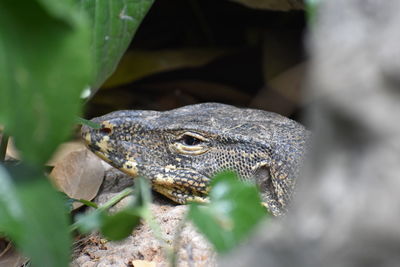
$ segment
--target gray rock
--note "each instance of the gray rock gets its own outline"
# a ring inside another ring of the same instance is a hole
[[[114,242],[106,240],[98,233],[93,233],[88,236],[83,237],[75,242],[73,259],[71,263],[71,267],[96,267],[107,266],[109,267],[132,266],[134,261],[142,260],[147,262],[151,262],[157,266],[169,266],[168,260],[163,246],[159,239],[157,239],[152,230],[147,223],[141,223],[128,238],[118,242]],[[155,221],[160,225],[160,230],[168,245],[173,245],[176,239],[176,235],[177,231],[181,230],[180,237],[180,241],[177,247],[178,254],[177,259],[178,266],[216,266],[216,254],[211,245],[195,228],[190,222],[182,225],[181,221],[185,216],[187,210],[187,206],[174,204],[158,194],[154,196],[154,201],[151,205],[152,213],[155,217]],[[125,188],[133,184],[133,178],[113,168],[106,171],[105,179],[100,192],[96,198],[95,202],[102,205]],[[111,209],[111,212],[119,210],[123,208],[128,202],[129,198],[125,198]],[[183,225],[183,229],[179,228]]]

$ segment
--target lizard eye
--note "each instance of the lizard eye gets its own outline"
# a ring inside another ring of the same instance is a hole
[[[173,151],[181,154],[192,155],[199,155],[204,153],[208,151],[209,149],[208,144],[207,146],[208,139],[201,135],[196,133],[190,132],[186,132],[182,134],[181,134],[175,142],[170,145],[170,147]]]
[[[185,145],[190,146],[194,146],[199,144],[203,141],[193,136],[185,134],[181,138],[181,142]]]

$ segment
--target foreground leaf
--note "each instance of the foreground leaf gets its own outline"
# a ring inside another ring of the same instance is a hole
[[[23,221],[19,222],[23,225],[24,233],[20,238],[15,239],[16,243],[31,260],[34,266],[68,266],[70,255],[70,250],[71,240],[68,225],[68,218],[65,206],[60,196],[49,183],[46,178],[42,177],[31,184],[29,183],[19,186],[18,191],[19,198],[21,199],[21,204],[24,208],[24,216]]]
[[[78,215],[77,218],[76,222],[72,225],[72,230],[78,229],[81,233],[86,234],[90,233],[92,231],[99,229],[103,223],[105,216],[105,211],[101,209],[97,209],[87,214]]]
[[[0,188],[8,191],[0,192],[0,232],[7,233],[21,251],[31,259],[33,266],[68,266],[70,250],[70,238],[68,228],[68,218],[61,197],[52,187],[44,177],[38,177],[29,182],[25,181],[20,183],[16,186],[12,181],[10,177],[4,169],[0,166]]]
[[[151,196],[150,187],[146,179],[142,178],[135,179],[134,200],[129,203],[125,208],[118,212],[114,214],[107,216],[104,220],[101,229],[102,234],[107,238],[111,240],[119,240],[123,239],[127,237],[131,234],[133,230],[140,222],[141,218],[148,220],[150,215],[150,209],[149,205],[151,201]]]
[[[23,210],[20,202],[17,196],[17,190],[14,185],[9,174],[4,167],[0,164],[0,233],[7,233],[12,236],[17,236],[21,231],[18,221],[23,219]]]
[[[144,17],[147,13],[154,1],[155,0],[135,0],[115,1],[101,0],[97,1],[89,0],[82,0],[78,3],[87,11],[92,23],[92,44],[96,69],[94,80],[91,85],[93,92],[100,87],[103,83],[114,71],[120,59],[130,43],[135,33]]]
[[[133,230],[140,222],[140,214],[139,216],[140,211],[130,208],[129,208],[116,213],[117,214],[110,215],[105,218],[101,227],[101,232],[107,239],[112,240],[121,240],[125,238],[131,234]]]
[[[309,24],[312,25],[314,24],[316,18],[318,7],[321,3],[324,0],[305,0],[306,9],[306,13]]]
[[[255,226],[266,214],[265,208],[261,204],[261,200],[256,186],[238,180],[233,173],[222,173],[214,178],[211,185],[210,198],[210,203],[206,205],[202,205],[195,203],[191,203],[189,211],[189,217],[214,246],[220,252],[226,252],[235,246],[248,235]]]
[[[90,42],[89,25],[83,16],[78,16],[74,0],[57,1],[43,0],[16,2],[12,0],[1,0],[0,6],[0,123],[5,125],[8,133],[14,137],[17,148],[22,152],[22,158],[37,165],[45,163],[60,142],[66,139],[69,134],[75,118],[80,108],[79,98],[83,88],[89,84],[91,78],[92,62],[90,51]]]

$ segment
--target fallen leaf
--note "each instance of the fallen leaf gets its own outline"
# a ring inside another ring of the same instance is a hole
[[[304,106],[308,104],[302,96],[304,92],[303,87],[306,75],[306,71],[307,67],[306,63],[301,63],[283,72],[269,81],[267,86],[261,89],[250,103],[249,107],[272,111],[289,117],[299,106]]]
[[[143,260],[134,260],[129,263],[134,267],[155,267],[156,265],[156,263],[155,262],[151,262]]]
[[[57,162],[61,161],[70,153],[76,151],[81,150],[86,148],[84,144],[82,142],[78,141],[69,141],[71,142],[66,142],[61,144],[57,149],[50,159],[47,163],[47,165],[54,166]]]
[[[96,196],[103,181],[105,171],[100,159],[87,149],[83,148],[76,151],[73,151],[58,159],[54,166],[53,170],[50,174],[50,178],[58,188],[72,198],[79,199],[91,200]],[[75,202],[72,207],[75,209],[83,205],[82,203]]]
[[[194,67],[201,66],[211,61],[222,54],[226,53],[226,50],[218,49],[186,49],[172,50],[147,51],[139,50],[128,51],[123,57],[117,69],[114,73],[105,83],[102,87],[105,88],[110,88],[118,86],[143,78],[152,74],[175,69],[187,67]]]
[[[66,156],[68,154],[73,151],[76,151],[80,149],[84,149],[85,145],[81,142],[77,141],[70,141],[72,142],[67,142],[60,145],[55,152],[51,158],[47,163],[47,165],[54,166],[55,163]],[[15,146],[14,142],[13,137],[10,137],[8,142],[7,149],[7,156],[8,156],[15,159],[20,159],[19,151],[18,150]]]
[[[20,157],[19,153],[14,144],[13,138],[11,137],[10,136],[8,141],[6,155],[11,158],[16,159],[20,159]]]
[[[0,266],[14,267],[23,266],[27,263],[28,259],[16,251],[14,247],[10,242],[0,238]]]

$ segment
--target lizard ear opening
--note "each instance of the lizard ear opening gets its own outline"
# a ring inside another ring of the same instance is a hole
[[[271,175],[268,166],[264,165],[263,165],[257,169],[254,176],[255,180],[255,182],[259,188],[261,192],[262,193],[263,193],[267,190],[273,192],[275,191],[273,186],[272,183]]]
[[[262,200],[264,204],[273,215],[279,215],[282,213],[281,208],[277,194],[277,191],[273,183],[272,176],[268,165],[261,165],[255,172],[254,176],[255,182],[259,188]]]

